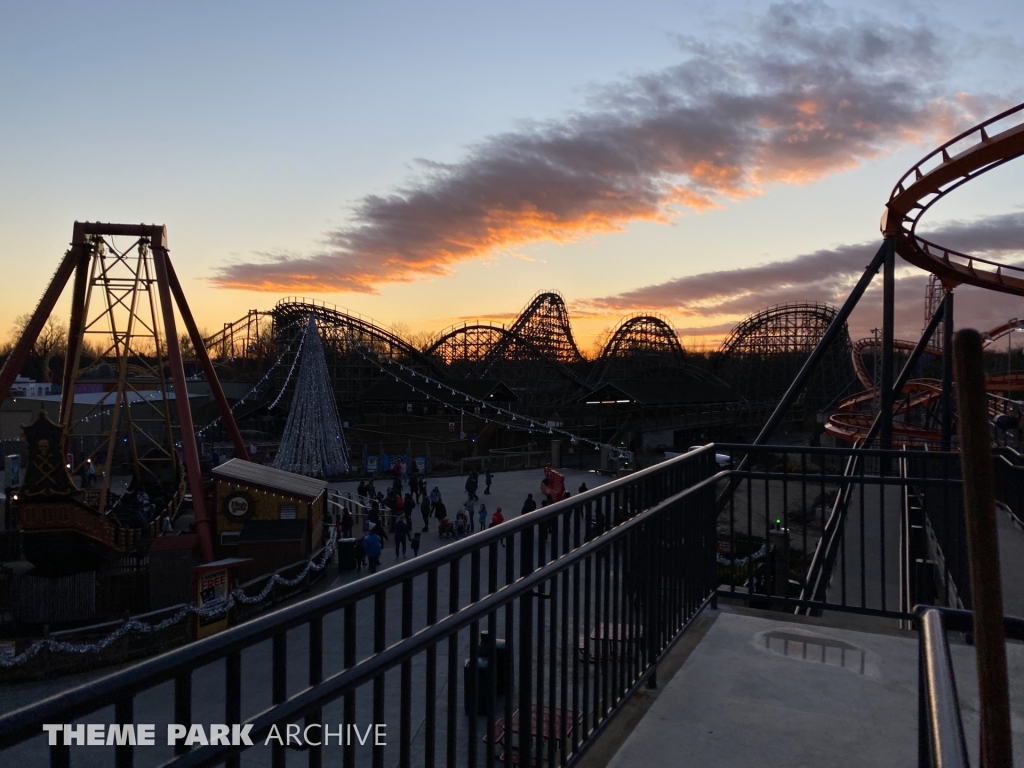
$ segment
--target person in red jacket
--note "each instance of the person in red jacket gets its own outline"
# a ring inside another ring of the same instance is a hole
[[[492,515],[490,525],[491,528],[504,522],[504,518],[502,514],[502,508],[498,507]]]

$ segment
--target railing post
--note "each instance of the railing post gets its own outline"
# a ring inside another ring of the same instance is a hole
[[[645,634],[647,639],[647,657],[648,670],[646,684],[647,689],[654,689],[658,688],[657,673],[657,662],[659,647],[659,624],[658,607],[660,602],[658,583],[660,576],[658,564],[659,556],[655,554],[648,557],[645,572],[647,603]],[[660,551],[652,522],[641,527],[641,538],[644,543],[640,550],[649,553]]]
[[[533,643],[533,615],[534,597],[529,594],[522,594],[519,600],[520,611],[518,652],[519,658],[519,702],[520,724],[519,751],[521,763],[524,758],[526,766],[531,764],[532,743],[531,730],[533,661],[532,655]],[[526,577],[533,571],[534,525],[522,531],[520,542],[520,577]]]

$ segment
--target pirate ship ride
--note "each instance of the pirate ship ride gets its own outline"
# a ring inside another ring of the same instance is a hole
[[[22,553],[41,573],[59,575],[97,569],[122,556],[144,554],[152,541],[189,500],[204,562],[213,560],[212,535],[205,500],[174,307],[181,314],[196,361],[201,368],[239,458],[249,458],[169,258],[166,227],[155,225],[127,225],[75,222],[73,241],[17,344],[0,371],[0,404],[6,399],[67,282],[74,276],[71,314],[57,421],[44,412],[23,429],[27,452],[25,479],[18,491],[17,516],[22,532]]]

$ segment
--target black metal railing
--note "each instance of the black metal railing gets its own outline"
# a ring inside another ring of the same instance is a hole
[[[270,742],[271,764],[281,766],[301,748],[311,768],[319,768],[329,747],[333,764],[474,766],[494,763],[571,766],[638,686],[653,683],[658,660],[716,591],[716,486],[728,476],[716,465],[713,447],[706,447],[524,516],[393,567],[1,717],[0,740],[7,764],[25,764],[48,749],[51,766],[69,766],[71,751],[60,736],[48,748],[43,723],[206,723],[251,724],[250,738],[258,745],[276,728],[290,739],[302,727],[300,743]],[[158,732],[155,746],[145,748],[145,762],[178,766],[239,765],[243,745],[169,746]],[[385,743],[310,744],[323,738],[322,723],[386,727]],[[118,768],[135,765],[137,749],[126,744],[90,749],[92,764],[106,751]]]
[[[918,765],[922,768],[969,768],[970,764],[961,716],[961,711],[947,633],[952,631],[968,633],[973,631],[973,615],[969,611],[921,606],[915,612],[915,621],[919,635],[919,692]],[[1009,640],[1024,641],[1024,619],[1004,617],[1005,636]]]
[[[921,599],[908,591],[906,543],[910,536],[906,508],[908,492],[939,508],[942,497],[959,498],[959,454],[928,452],[912,463],[909,458],[917,452],[797,446],[760,446],[717,444],[714,449],[727,458],[734,489],[720,513],[718,525],[722,541],[719,553],[720,593],[745,596],[751,604],[770,605],[801,611],[838,610],[909,620],[911,607]],[[959,507],[951,503],[942,508],[951,516],[958,513]]]

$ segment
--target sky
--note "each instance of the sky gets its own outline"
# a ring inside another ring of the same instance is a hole
[[[209,331],[289,295],[317,298],[410,331],[434,333],[475,318],[509,321],[541,290],[558,290],[567,300],[576,337],[587,353],[626,315],[651,311],[666,317],[689,347],[714,348],[747,314],[783,301],[841,302],[880,243],[878,221],[892,186],[921,156],[963,129],[1024,99],[1024,3],[1008,0],[964,2],[617,2],[264,3],[258,2],[0,2],[0,336],[36,305],[79,220],[166,224],[174,263],[198,322]],[[975,180],[931,210],[921,230],[941,242],[1008,263],[1024,262],[1024,159]],[[985,329],[1024,315],[1024,300],[964,287],[958,290],[958,322]],[[914,339],[923,324],[925,273],[901,262],[897,287],[898,336]],[[854,339],[880,324],[880,277],[850,321]]]

